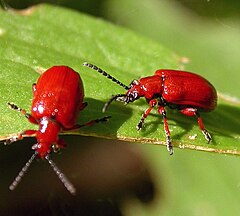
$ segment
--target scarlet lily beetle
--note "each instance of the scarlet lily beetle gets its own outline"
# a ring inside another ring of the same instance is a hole
[[[82,64],[97,71],[122,87],[128,91],[124,94],[113,95],[111,99],[106,103],[103,109],[104,113],[112,101],[120,101],[126,104],[133,102],[141,97],[145,97],[146,100],[150,107],[146,109],[139,122],[137,125],[137,130],[141,130],[143,126],[144,121],[155,106],[158,106],[158,112],[162,115],[164,122],[164,127],[166,138],[167,148],[171,156],[173,153],[173,148],[170,136],[170,131],[168,125],[165,107],[178,110],[183,114],[187,116],[197,116],[198,124],[208,143],[210,143],[212,139],[210,133],[206,130],[199,112],[208,112],[214,110],[217,105],[217,94],[213,85],[204,78],[196,74],[189,72],[177,70],[162,69],[156,70],[154,75],[142,78],[138,80],[133,80],[129,86],[127,86],[98,67],[89,63]]]
[[[10,190],[14,190],[36,156],[42,159],[46,159],[64,185],[71,194],[75,194],[76,190],[73,185],[50,158],[50,154],[53,150],[55,151],[65,147],[63,140],[58,137],[59,133],[62,131],[76,130],[84,126],[89,126],[95,123],[105,121],[110,117],[108,116],[103,118],[90,121],[82,125],[76,124],[77,119],[79,112],[87,106],[87,102],[83,102],[84,98],[84,90],[82,81],[79,74],[69,67],[65,66],[53,66],[42,74],[35,85],[34,83],[32,87],[33,93],[33,97],[31,109],[31,114],[27,113],[26,110],[20,108],[14,104],[8,103],[11,108],[18,111],[26,117],[30,123],[39,125],[39,130],[26,130],[20,133],[16,136],[10,138],[4,143],[9,144],[18,140],[23,139],[23,135],[36,135],[37,143],[32,147],[35,152],[23,168],[10,186]]]

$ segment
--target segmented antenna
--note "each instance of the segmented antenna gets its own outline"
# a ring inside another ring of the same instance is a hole
[[[22,179],[23,175],[24,176],[31,164],[38,153],[35,150],[35,153],[33,154],[29,160],[22,169],[12,183],[9,187],[10,190],[14,190]]]
[[[111,80],[122,87],[126,90],[128,90],[131,88],[127,86],[118,80],[107,73],[100,68],[92,64],[86,62],[82,64],[84,65],[82,66],[85,66],[97,71],[102,74],[102,75],[107,77],[107,78]]]
[[[73,195],[77,194],[76,193],[76,190],[74,186],[73,185],[64,174],[57,166],[49,157],[49,155],[45,156],[45,158],[49,163],[53,169],[56,174],[64,185],[69,192]]]
[[[114,101],[121,97],[125,97],[127,95],[123,94],[116,94],[118,95],[113,95],[111,99],[108,100],[110,101],[107,101],[104,105],[103,110],[102,108],[102,112],[105,112],[113,101]]]

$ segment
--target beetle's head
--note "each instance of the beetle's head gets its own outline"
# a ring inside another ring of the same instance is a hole
[[[133,80],[130,85],[129,90],[128,90],[124,99],[124,102],[127,104],[131,102],[133,102],[139,98],[143,96],[142,86],[141,83],[137,80]]]
[[[107,102],[105,104],[103,108],[103,112],[107,111],[106,110],[113,101],[117,101],[124,102],[126,104],[133,102],[139,98],[143,96],[144,96],[144,92],[143,92],[141,83],[137,80],[133,80],[128,88],[128,92],[127,90],[126,94],[121,94],[113,95],[111,99]]]
[[[75,188],[72,184],[62,172],[50,158],[50,153],[54,150],[64,147],[64,143],[60,140],[58,139],[58,135],[60,131],[61,127],[60,126],[54,118],[54,116],[51,118],[47,117],[43,117],[39,122],[40,127],[36,134],[36,137],[38,142],[34,145],[33,144],[32,148],[34,151],[34,153],[19,173],[18,175],[10,186],[10,190],[14,190],[21,180],[23,176],[24,176],[31,164],[35,158],[37,156],[42,159],[46,159],[56,174],[69,192],[74,195],[76,193],[76,189]]]
[[[50,152],[51,154],[52,148],[50,143],[43,142],[39,142],[32,146],[32,149],[36,151],[38,157],[42,159],[44,159]]]

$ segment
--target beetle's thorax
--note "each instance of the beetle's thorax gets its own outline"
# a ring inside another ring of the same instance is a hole
[[[154,76],[145,77],[140,79],[141,80],[135,80],[131,83],[130,88],[127,92],[126,95],[125,102],[127,103],[132,102],[136,100],[141,97],[145,97],[148,100],[161,96],[161,95],[163,91],[163,81],[162,77],[154,75]]]
[[[36,135],[36,136],[38,143],[36,146],[36,151],[37,151],[40,158],[46,157],[45,156],[49,153],[50,153],[52,149],[52,145],[56,143],[58,140],[58,135],[61,129],[60,125],[53,119],[48,117],[44,117],[40,119],[39,124],[39,129]]]

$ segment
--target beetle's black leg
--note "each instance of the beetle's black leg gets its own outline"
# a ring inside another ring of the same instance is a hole
[[[19,140],[22,140],[23,139],[23,135],[33,136],[36,135],[37,130],[27,130],[23,131],[14,136],[10,137],[9,139],[5,140],[4,144],[6,145],[10,144]]]
[[[208,142],[209,144],[212,140],[210,133],[206,130],[201,117],[199,113],[196,108],[186,108],[179,111],[181,112],[181,113],[187,116],[196,116],[197,118],[198,123],[199,127],[203,134],[205,138]]]
[[[13,136],[8,139],[7,138],[4,142],[4,145],[8,145],[19,140],[23,139],[22,133],[18,133],[20,134]]]
[[[212,140],[212,138],[209,132],[206,130],[201,117],[199,113],[197,112],[196,111],[196,115],[198,119],[198,124],[204,136],[208,143],[210,143]]]
[[[145,118],[147,118],[147,117],[153,108],[157,105],[157,101],[156,99],[152,99],[153,100],[150,100],[149,104],[151,106],[147,109],[146,109],[141,118],[139,122],[136,127],[138,131],[142,129],[144,122]]]
[[[6,103],[8,104],[10,108],[19,112],[27,118],[29,122],[33,123],[34,124],[38,124],[37,120],[30,114],[25,111],[27,110],[19,108],[18,106],[12,103],[8,103],[10,102]]]
[[[36,130],[28,130],[18,133],[18,135],[10,137],[9,139],[5,140],[4,144],[6,144],[7,145],[19,140],[23,139],[23,135],[34,135],[36,134]],[[15,110],[19,112],[25,116],[28,120],[30,122],[35,124],[39,124],[38,123],[34,117],[26,112],[26,110],[20,108],[16,105],[12,103],[8,103],[8,104],[10,108]]]
[[[162,115],[164,122],[164,129],[166,137],[167,149],[169,151],[170,155],[174,155],[172,154],[174,153],[172,144],[171,140],[170,133],[167,120],[166,113],[166,112],[163,106],[159,106],[158,108],[158,112]]]
[[[89,126],[93,125],[100,122],[104,122],[108,121],[109,118],[111,118],[111,116],[105,116],[105,117],[98,119],[92,120],[81,125],[78,124],[74,126],[71,128],[63,128],[63,131],[69,131],[76,130],[82,127]]]
[[[98,119],[92,120],[81,125],[78,125],[78,128],[88,126],[90,126],[97,123],[101,122],[105,122],[110,118],[112,117],[110,116],[105,116],[105,117]]]

